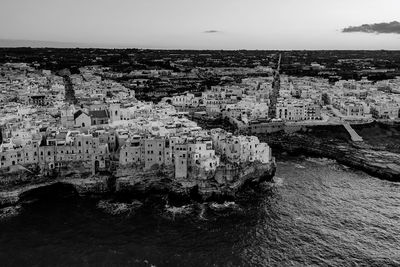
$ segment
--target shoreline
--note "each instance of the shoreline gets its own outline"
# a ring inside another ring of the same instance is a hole
[[[204,180],[194,178],[185,180],[179,180],[173,179],[172,173],[167,170],[162,171],[157,169],[139,172],[133,172],[130,168],[123,169],[118,173],[84,176],[72,178],[59,177],[55,178],[50,177],[44,181],[36,183],[29,183],[9,188],[4,187],[0,192],[0,216],[9,207],[14,207],[40,199],[75,195],[81,197],[98,198],[102,200],[109,198],[119,199],[145,199],[154,195],[162,195],[171,203],[179,206],[193,201],[198,203],[209,202],[218,202],[231,201],[235,199],[238,193],[244,191],[248,188],[256,187],[265,182],[271,182],[276,170],[276,165],[274,161],[268,164],[254,163],[245,168],[231,169],[235,175],[232,181],[223,183],[219,182],[216,178]]]
[[[260,137],[263,141],[267,141],[272,148],[277,152],[286,152],[292,155],[300,155],[312,157],[332,159],[343,165],[357,169],[378,178],[395,182],[400,182],[400,155],[396,153],[376,149],[364,143],[351,143],[343,141],[333,140],[326,140],[322,138],[317,138],[298,133],[290,134],[281,133],[279,136],[275,135]]]
[[[311,125],[300,125],[303,126],[293,131],[281,130],[269,133],[249,133],[258,137],[262,142],[266,142],[273,149],[275,153],[286,152],[292,155],[299,155],[336,160],[339,163],[365,172],[377,178],[396,182],[400,182],[400,144],[400,121],[375,120],[367,123],[355,124],[352,125],[358,134],[362,130],[361,136],[365,139],[361,142],[355,142],[351,141],[350,135],[341,124]],[[211,128],[206,126],[218,124],[222,127],[230,131],[232,127],[238,129],[227,119],[210,120],[209,118],[201,118],[200,123],[206,128]]]

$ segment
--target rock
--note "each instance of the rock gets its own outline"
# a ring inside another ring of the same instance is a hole
[[[190,214],[194,209],[193,205],[185,205],[178,207],[166,205],[166,211],[174,216],[184,214]]]
[[[133,212],[140,207],[144,204],[139,201],[135,200],[130,203],[124,203],[114,202],[111,200],[100,200],[97,205],[98,208],[104,211],[109,214],[114,215],[118,215],[129,214]]]
[[[219,200],[231,200],[235,198],[236,193],[248,185],[257,185],[266,181],[270,181],[275,174],[276,166],[274,162],[267,164],[258,163],[254,162],[241,165],[222,167],[214,173],[198,173],[198,175],[188,175],[188,177],[183,179],[175,179],[173,170],[166,169],[162,172],[159,170],[137,170],[133,171],[121,170],[116,173],[116,193],[125,194],[145,195],[155,193],[168,194],[174,203],[187,202],[194,200],[199,202]]]
[[[282,134],[276,135],[266,135],[259,138],[264,142],[266,142],[274,149],[282,150],[294,154],[298,154],[335,160],[339,163],[348,166],[364,171],[369,174],[380,178],[392,181],[400,182],[400,154],[392,152],[377,149],[376,147],[372,147],[364,143],[357,144],[337,139],[329,139],[297,133],[293,134]]]
[[[209,201],[218,201],[233,200],[238,192],[249,185],[257,185],[266,181],[270,181],[275,173],[276,167],[275,162],[264,164],[257,162],[252,163],[234,164],[219,167],[215,172],[194,172],[185,179],[175,179],[173,166],[167,167],[161,167],[157,169],[143,170],[128,168],[120,168],[113,174],[98,176],[98,175],[86,177],[78,174],[71,178],[61,177],[50,180],[41,183],[24,185],[11,190],[0,192],[0,207],[12,206],[25,201],[29,201],[36,198],[40,199],[41,195],[51,196],[51,192],[55,191],[56,195],[90,196],[95,195],[103,196],[108,195],[125,195],[129,197],[134,196],[137,198],[160,194],[168,197],[173,205],[181,205],[194,201],[200,202]],[[124,213],[132,208],[132,203],[115,203],[109,202],[100,202],[99,207],[107,210],[112,214]]]
[[[72,185],[81,196],[83,195],[98,194],[104,194],[112,192],[112,189],[110,185],[110,181],[109,180],[113,177],[107,176],[90,176],[92,177],[84,178],[62,179],[61,182],[63,183]]]
[[[0,209],[0,220],[8,218],[13,217],[19,214],[22,208],[20,205],[15,205],[17,206],[11,206]]]
[[[208,206],[214,210],[219,210],[234,209],[238,209],[239,207],[235,202],[231,201],[229,202],[227,201],[223,203],[222,204],[213,202]]]
[[[17,204],[19,200],[19,190],[14,190],[10,191],[6,191],[0,192],[0,207],[8,206]]]

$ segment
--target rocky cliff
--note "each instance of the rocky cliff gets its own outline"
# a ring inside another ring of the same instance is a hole
[[[293,133],[291,134],[281,133],[276,134],[260,136],[260,140],[269,144],[275,151],[279,150],[297,154],[301,154],[319,157],[324,157],[333,159],[342,164],[362,170],[376,177],[393,181],[400,181],[400,154],[395,153],[379,149],[365,143],[355,143],[341,139],[325,137],[319,137],[305,133]]]
[[[275,162],[265,164],[256,162],[252,163],[223,165],[215,171],[208,173],[199,173],[194,170],[190,170],[190,175],[184,179],[175,179],[174,167],[159,167],[149,170],[145,170],[130,168],[119,168],[115,173],[91,176],[81,175],[75,174],[71,177],[50,177],[40,182],[15,186],[8,188],[3,187],[0,193],[0,214],[5,207],[18,205],[25,202],[29,202],[44,195],[48,196],[54,194],[59,197],[63,195],[98,196],[127,196],[133,198],[144,198],[153,194],[159,194],[168,196],[171,201],[183,203],[194,200],[197,201],[205,201],[233,199],[239,191],[249,185],[257,185],[265,181],[269,181],[273,178],[276,169]]]
[[[194,199],[200,201],[206,201],[224,199],[233,199],[237,193],[247,185],[258,184],[267,181],[271,181],[276,171],[276,166],[274,162],[266,164],[256,162],[237,165],[232,164],[220,166],[215,171],[205,172],[194,169],[189,170],[189,174],[187,178],[181,179],[174,179],[174,168],[166,168],[149,170],[133,171],[129,168],[125,169],[120,169],[116,172],[115,193],[128,193],[145,194],[153,192],[164,193],[185,199]]]

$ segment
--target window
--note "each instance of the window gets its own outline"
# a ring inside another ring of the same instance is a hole
[[[49,150],[47,154],[48,154],[49,157],[51,154],[51,152]]]

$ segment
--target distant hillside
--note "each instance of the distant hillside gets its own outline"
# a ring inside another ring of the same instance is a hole
[[[130,47],[128,46],[116,45],[108,44],[104,45],[98,44],[89,44],[83,43],[65,42],[46,41],[28,40],[24,40],[4,39],[0,39],[0,48],[9,47],[23,47],[42,48],[46,47],[55,48],[117,48]]]
[[[57,42],[47,41],[23,40],[3,39],[0,39],[0,47],[33,47],[37,48],[44,47],[65,48],[69,48],[82,47],[82,44],[74,43]],[[87,44],[85,47],[89,47]]]

